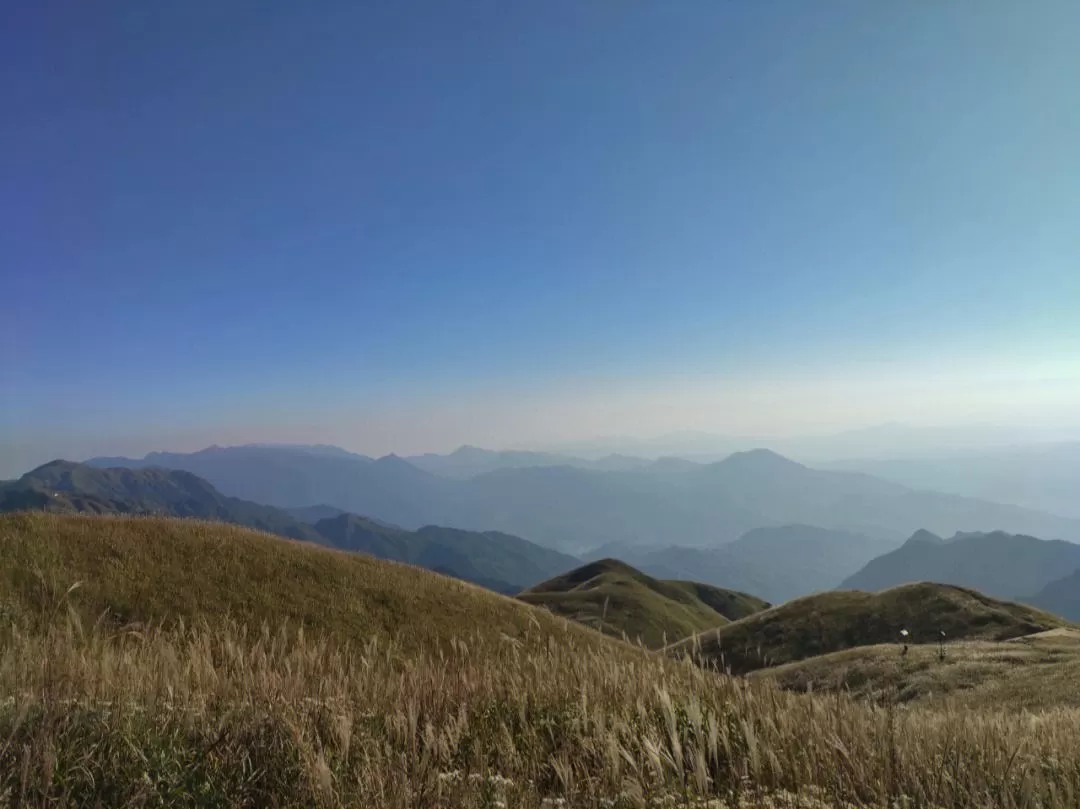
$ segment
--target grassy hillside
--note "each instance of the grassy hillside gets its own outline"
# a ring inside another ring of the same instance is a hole
[[[845,650],[754,672],[752,677],[770,680],[789,690],[814,692],[839,691],[879,701],[921,702],[939,704],[943,699],[972,708],[1055,709],[1065,706],[1080,709],[1080,692],[1075,687],[1080,678],[1080,630],[1061,628],[1003,642],[967,641],[946,644],[944,658],[939,657],[938,644],[912,645],[902,657],[894,643]]]
[[[0,609],[21,624],[39,621],[42,605],[53,605],[69,586],[81,583],[70,601],[89,625],[105,613],[112,625],[140,622],[173,624],[204,618],[218,623],[227,618],[248,625],[303,624],[309,631],[362,641],[400,633],[402,644],[435,650],[442,640],[456,634],[482,633],[489,637],[518,636],[531,627],[562,635],[568,631],[563,623],[519,603],[465,583],[413,567],[271,537],[236,526],[178,519],[70,516],[24,513],[0,515]],[[582,630],[574,628],[576,635],[590,637]]]
[[[522,600],[614,636],[641,642],[650,648],[658,648],[706,629],[719,626],[767,607],[767,603],[752,596],[693,582],[657,580],[617,560],[603,559],[583,566],[526,590],[518,596]]]
[[[710,632],[705,632],[671,647],[672,654],[686,654],[739,674],[855,647],[897,642],[901,629],[907,629],[911,643],[935,643],[942,630],[950,640],[969,639],[1003,640],[1031,634],[1064,625],[1063,619],[1027,606],[995,600],[971,590],[948,585],[920,583],[893,588],[877,594],[854,591],[837,591],[799,598]]]
[[[809,698],[644,652],[486,591],[413,568],[333,552],[230,527],[182,521],[33,514],[0,517],[0,803],[11,806],[194,807],[247,806],[396,809],[553,809],[574,806],[632,809],[651,807],[821,809],[892,806],[1072,809],[1080,784],[1080,712],[1062,709],[1036,716],[981,709],[891,710],[845,697]],[[132,618],[162,620],[157,628],[114,628],[108,621],[88,622],[100,608],[133,599]],[[276,618],[308,621],[306,631],[280,631]]]

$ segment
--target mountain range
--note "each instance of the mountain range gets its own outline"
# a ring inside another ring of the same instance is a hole
[[[900,483],[1042,510],[1080,519],[1080,440],[1036,443],[1027,445],[875,460],[847,460],[829,463],[826,468],[863,472]]]
[[[26,510],[107,514],[133,514],[199,518],[232,523],[291,538],[421,566],[510,594],[579,565],[578,559],[510,535],[493,532],[475,532],[429,525],[412,531],[324,506],[297,510],[297,514],[222,494],[207,481],[187,471],[156,468],[101,468],[60,460],[43,465],[14,481],[0,484],[0,511]]]
[[[1033,597],[1050,583],[1080,568],[1080,545],[1058,540],[1044,540],[1031,536],[1010,534],[1000,531],[985,533],[958,533],[948,540],[927,530],[918,531],[900,547],[871,561],[863,568],[843,581],[842,589],[877,591],[910,582],[933,580],[976,589],[994,597],[1034,602]]]
[[[960,532],[947,540],[927,530],[919,530],[895,551],[879,556],[840,584],[841,589],[877,591],[913,581],[940,581],[975,589],[990,595],[1038,604],[1037,596],[1047,585],[1080,568],[1080,544],[1012,534],[1003,531],[979,532]]]
[[[567,455],[519,450],[495,451],[465,445],[448,454],[427,454],[405,457],[408,462],[427,472],[454,479],[466,479],[502,469],[519,469],[550,466],[570,466],[601,471],[629,471],[649,466],[653,462],[648,459],[618,454],[611,454],[595,459],[585,459]]]
[[[863,474],[812,469],[764,449],[737,453],[711,465],[661,459],[629,470],[588,469],[570,465],[499,468],[467,478],[438,476],[394,455],[372,460],[362,456],[310,452],[296,447],[245,446],[207,449],[194,453],[152,453],[142,459],[91,459],[91,465],[160,466],[188,471],[203,477],[225,494],[284,508],[326,505],[385,521],[412,530],[431,523],[473,530],[498,530],[576,555],[612,542],[659,547],[674,546],[719,547],[756,528],[806,524],[898,543],[921,527],[944,535],[960,531],[995,530],[1080,541],[1080,521],[1022,508],[912,488]]]
[[[597,555],[615,555],[658,577],[683,579],[690,578],[717,586],[753,593],[774,603],[780,603],[797,597],[831,589],[872,559],[896,548],[897,542],[849,532],[796,524],[752,529],[733,542],[714,548],[673,547],[657,548],[611,544],[597,551]]]
[[[1063,617],[1073,622],[1080,623],[1080,567],[1076,571],[1062,578],[1056,579],[1045,586],[1036,594],[1025,600],[1033,605]]]

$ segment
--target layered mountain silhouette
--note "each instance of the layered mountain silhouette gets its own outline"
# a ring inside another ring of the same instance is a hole
[[[830,468],[860,471],[901,483],[1037,509],[1076,518],[1080,516],[1080,442],[1076,441],[1059,441],[1000,448],[972,450],[922,457],[910,457],[876,460],[849,460],[830,463]]]
[[[845,580],[841,588],[876,591],[915,581],[931,580],[973,588],[995,597],[1026,600],[1062,576],[1063,572],[1080,569],[1080,545],[1058,540],[1048,541],[1025,535],[1014,535],[999,531],[988,533],[958,533],[948,540],[925,530],[916,533],[900,547],[869,562],[864,568]]]
[[[425,526],[413,532],[391,527],[348,513],[316,522],[315,529],[333,547],[353,551],[360,551],[379,558],[405,562],[467,580],[506,594],[514,594],[541,578],[564,571],[578,563],[576,559],[516,537],[498,532],[475,532],[436,526]]]
[[[658,580],[618,560],[604,559],[590,563],[527,589],[517,597],[521,600],[617,637],[625,637],[653,648],[658,648],[708,628],[720,626],[767,608],[769,603],[750,595],[690,581]]]
[[[800,596],[831,589],[872,559],[895,548],[898,543],[851,532],[825,529],[807,525],[788,525],[753,529],[735,541],[716,548],[671,547],[659,549],[608,545],[599,553],[618,555],[656,576],[672,578],[693,578],[717,586],[755,593],[774,603],[781,603]]]
[[[160,469],[100,468],[59,460],[44,465],[11,482],[0,485],[0,511],[24,510],[108,514],[133,514],[200,518],[237,524],[288,537],[424,567],[510,594],[578,565],[580,560],[513,536],[492,532],[474,532],[428,525],[414,532],[324,506],[297,510],[298,514],[221,494],[213,485],[188,471]]]
[[[496,451],[465,445],[448,454],[426,454],[409,457],[405,459],[422,470],[441,476],[456,479],[467,479],[498,470],[558,466],[569,466],[602,471],[627,471],[648,467],[652,463],[647,459],[617,454],[613,454],[594,460],[550,453],[518,450]]]
[[[811,469],[763,449],[737,453],[718,463],[654,462],[633,470],[607,471],[568,465],[501,468],[462,480],[433,474],[393,455],[376,460],[286,448],[248,447],[213,448],[190,454],[154,453],[140,460],[107,459],[109,463],[143,467],[155,465],[194,472],[228,495],[285,508],[328,505],[412,529],[431,523],[473,530],[499,530],[575,554],[612,542],[660,547],[679,546],[717,547],[760,527],[805,524],[899,542],[921,526],[940,534],[977,530],[996,530],[1080,541],[1080,520],[963,497],[913,489],[862,474]]]
[[[394,455],[375,460],[359,455],[311,451],[308,447],[247,445],[234,447],[212,447],[192,453],[152,452],[142,459],[97,458],[86,461],[90,466],[143,468],[157,467],[187,471],[207,480],[220,491],[232,496],[281,508],[327,505],[355,513],[369,514],[394,524],[412,527],[438,522],[439,505],[453,496],[444,484],[451,482],[425,473]]]
[[[17,480],[0,486],[0,511],[29,510],[107,514],[135,514],[201,518],[238,524],[291,538],[318,542],[322,539],[313,526],[299,521],[279,509],[223,495],[206,481],[193,474],[181,470],[116,468],[102,469],[57,459],[27,473]]]

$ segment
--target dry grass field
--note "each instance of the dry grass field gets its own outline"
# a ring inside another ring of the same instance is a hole
[[[560,809],[635,807],[950,807],[1072,809],[1080,804],[1080,710],[1069,708],[1028,712],[990,701],[969,704],[873,702],[842,693],[811,695],[784,690],[773,683],[726,676],[618,642],[520,603],[424,571],[337,553],[234,528],[173,520],[7,514],[0,522],[0,804],[15,807],[298,807]]]

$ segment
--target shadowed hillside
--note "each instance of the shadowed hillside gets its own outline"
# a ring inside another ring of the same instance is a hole
[[[711,627],[719,626],[766,608],[768,603],[747,594],[687,581],[667,581],[655,579],[617,560],[604,559],[581,567],[524,591],[518,597],[527,603],[544,607],[553,612],[611,635],[639,640],[647,646],[657,648]]]
[[[507,594],[513,594],[543,578],[568,569],[579,563],[575,558],[501,532],[474,532],[436,526],[426,526],[412,533],[351,514],[343,514],[316,522],[315,530],[333,547],[366,553],[379,558],[405,562],[452,575]]]
[[[876,594],[854,591],[837,591],[800,598],[714,630],[705,632],[671,647],[671,654],[688,655],[739,674],[855,647],[897,642],[902,628],[908,630],[910,643],[937,642],[941,630],[949,640],[970,639],[1003,640],[1039,632],[1066,624],[1062,619],[1031,607],[993,599],[971,590],[943,584],[919,583],[901,586]]]

